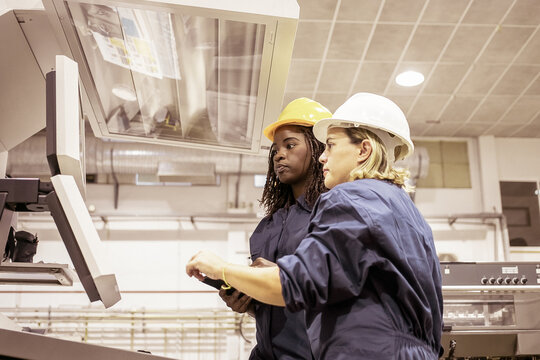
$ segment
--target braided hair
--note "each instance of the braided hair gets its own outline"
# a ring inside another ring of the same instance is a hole
[[[321,193],[327,191],[324,185],[324,179],[322,170],[323,166],[318,160],[323,151],[325,146],[314,137],[312,127],[298,126],[298,127],[304,135],[310,156],[310,162],[306,171],[306,186],[304,196],[307,204],[311,207],[313,206]],[[268,169],[266,181],[260,202],[264,207],[267,215],[272,215],[279,209],[292,205],[296,202],[291,185],[281,183],[275,172],[273,158],[275,153],[273,145],[269,152],[268,163]]]

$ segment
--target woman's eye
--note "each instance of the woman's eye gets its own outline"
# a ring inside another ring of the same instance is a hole
[[[295,147],[297,145],[293,143],[289,143],[291,144],[287,144],[287,149],[291,149]]]

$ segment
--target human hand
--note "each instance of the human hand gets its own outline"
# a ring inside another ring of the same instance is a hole
[[[198,280],[203,281],[204,279],[204,275],[212,279],[221,279],[222,275],[222,271],[226,264],[224,260],[210,251],[200,251],[194,255],[186,265],[186,272],[189,277],[195,276]]]
[[[236,290],[229,296],[224,288],[219,291],[219,296],[223,299],[227,306],[236,312],[240,313],[244,313],[249,310],[252,298]]]

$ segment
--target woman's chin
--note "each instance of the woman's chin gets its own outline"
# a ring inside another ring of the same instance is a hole
[[[328,189],[332,189],[336,184],[328,177],[326,177],[324,181],[325,187]]]

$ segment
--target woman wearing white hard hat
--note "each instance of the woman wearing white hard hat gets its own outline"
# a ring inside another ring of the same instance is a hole
[[[279,259],[275,268],[253,269],[227,263],[212,253],[200,252],[193,257],[186,267],[188,275],[200,278],[201,273],[224,280],[245,293],[262,302],[284,306],[291,311],[305,310],[312,351],[318,359],[437,359],[441,350],[442,308],[441,275],[430,228],[407,195],[406,172],[393,168],[394,162],[413,152],[407,120],[399,107],[384,97],[367,93],[360,93],[352,96],[329,118],[316,123],[313,130],[316,137],[327,145],[319,160],[323,165],[325,185],[331,190],[320,197],[314,208],[308,234],[293,254]]]

